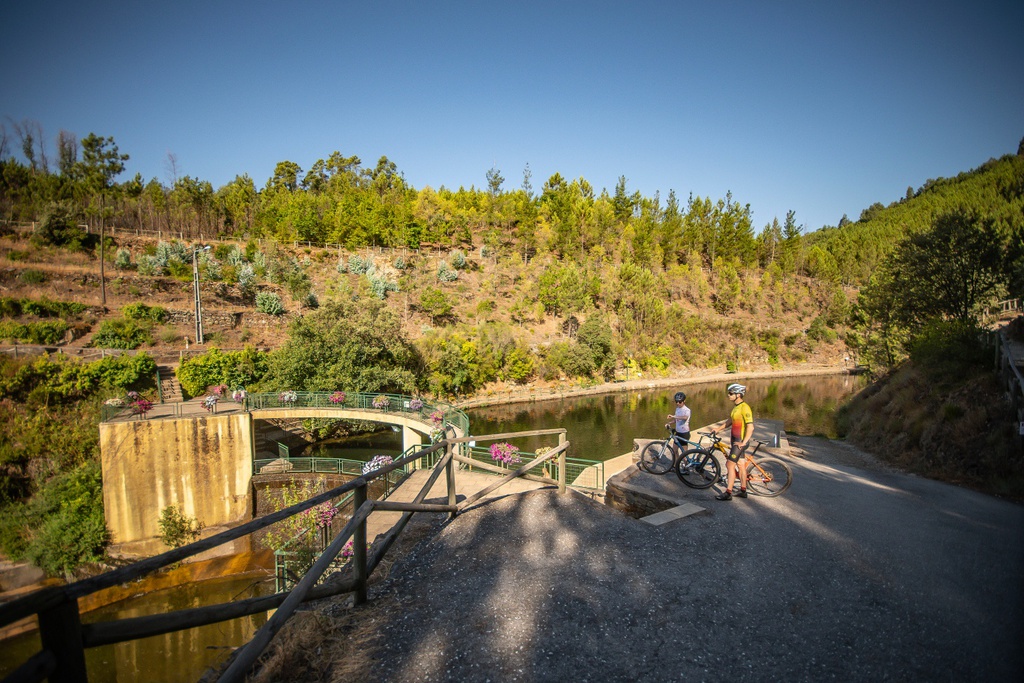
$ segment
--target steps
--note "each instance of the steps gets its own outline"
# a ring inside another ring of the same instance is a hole
[[[159,379],[161,399],[163,403],[168,403],[181,402],[183,399],[183,394],[179,383],[176,377],[173,366],[161,365],[157,365],[157,375]]]

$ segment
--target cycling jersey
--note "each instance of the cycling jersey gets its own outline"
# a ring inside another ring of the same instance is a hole
[[[730,415],[732,443],[736,444],[742,443],[753,428],[753,421],[752,412],[748,404],[741,402],[733,408]]]

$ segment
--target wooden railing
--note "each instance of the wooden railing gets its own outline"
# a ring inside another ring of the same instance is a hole
[[[35,683],[47,679],[52,683],[88,683],[84,648],[123,642],[229,620],[277,608],[275,612],[239,652],[217,680],[228,683],[243,680],[266,647],[302,603],[344,593],[353,593],[355,605],[367,600],[367,581],[416,512],[448,513],[452,518],[516,476],[557,486],[560,492],[565,492],[565,454],[569,446],[564,428],[447,439],[302,502],[215,535],[101,575],[63,586],[46,588],[0,606],[0,627],[37,615],[42,649],[9,675],[2,683]],[[290,592],[165,613],[83,625],[79,616],[78,598],[137,579],[158,570],[268,526],[353,491],[353,516]],[[482,463],[457,454],[456,444],[558,434],[558,445],[456,504],[456,463],[463,462],[481,469]],[[368,483],[415,460],[439,451],[445,452],[433,468],[425,484],[410,503],[368,500]],[[374,510],[403,512],[399,521],[368,550],[366,542],[366,521]],[[354,541],[350,577],[323,585],[316,585],[350,538]],[[442,472],[446,473],[447,503],[429,504],[423,502]],[[527,472],[556,457],[559,463],[557,480]]]

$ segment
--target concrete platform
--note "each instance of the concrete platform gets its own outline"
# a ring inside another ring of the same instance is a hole
[[[701,490],[688,488],[671,472],[664,475],[653,475],[640,468],[638,464],[640,452],[645,444],[656,439],[634,439],[634,452],[615,458],[611,462],[626,465],[617,472],[613,472],[608,476],[605,488],[605,504],[654,525],[658,525],[685,518],[703,511],[701,504],[708,499],[709,495],[718,493],[722,488],[717,484],[708,489]],[[760,447],[758,455],[776,455],[788,453],[789,448],[781,420],[755,420],[754,439],[778,445],[774,447]],[[708,431],[706,426],[692,431],[695,440],[699,431]],[[606,471],[611,472],[612,468],[606,466]]]

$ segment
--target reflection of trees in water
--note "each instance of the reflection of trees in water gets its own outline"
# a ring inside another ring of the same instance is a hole
[[[478,434],[560,427],[566,428],[572,445],[570,456],[604,460],[630,451],[633,438],[656,438],[662,436],[667,415],[675,410],[672,396],[677,389],[688,393],[687,404],[693,412],[691,425],[695,428],[726,418],[733,407],[726,398],[724,383],[687,386],[684,381],[679,386],[537,402],[486,407],[469,411],[472,433]],[[757,418],[783,420],[787,432],[834,435],[834,413],[838,407],[865,386],[865,378],[845,375],[830,375],[801,378],[755,379],[746,381],[748,388],[747,398]],[[521,448],[535,449],[532,440],[525,440]]]
[[[233,649],[247,642],[267,619],[263,613],[224,622],[147,638],[86,650],[89,681],[115,681],[123,683],[197,680],[210,667],[225,660]],[[272,593],[273,583],[257,583],[251,577],[199,582],[148,594],[136,599],[104,608],[88,615],[87,621],[121,618],[200,606]]]

